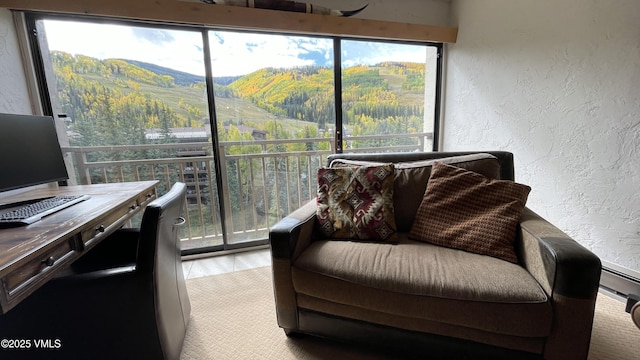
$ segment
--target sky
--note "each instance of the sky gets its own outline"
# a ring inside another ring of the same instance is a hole
[[[197,75],[205,75],[202,34],[197,31],[136,27],[108,24],[94,24],[79,22],[51,20],[45,20],[45,29],[49,49],[67,52],[76,55],[80,54],[100,59],[116,58],[142,61]],[[286,68],[309,65],[331,66],[333,62],[332,40],[324,38],[248,33],[227,31],[210,31],[209,36],[214,77],[244,75],[266,67]],[[398,61],[425,62],[425,47],[401,44],[383,44],[370,41],[345,41],[342,45],[342,55],[343,65],[347,67],[357,64],[373,64],[383,61]]]

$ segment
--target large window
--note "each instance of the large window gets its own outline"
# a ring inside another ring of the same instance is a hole
[[[438,48],[426,46],[355,40],[346,40],[341,42],[342,58],[342,103],[343,152],[379,151],[422,151],[433,148],[436,78]]]
[[[88,18],[67,18],[40,14],[28,16],[28,23],[39,34],[33,50],[40,65],[44,110],[56,116],[61,133],[60,140],[74,184],[83,184],[158,179],[161,195],[176,181],[184,181],[189,189],[187,205],[188,225],[181,234],[184,253],[236,248],[266,243],[269,228],[293,210],[315,197],[317,169],[325,164],[327,154],[338,152],[432,151],[436,147],[437,105],[441,46],[433,44],[402,43],[283,34],[275,34],[108,21]]]

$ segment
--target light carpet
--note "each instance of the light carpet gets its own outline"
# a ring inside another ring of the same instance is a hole
[[[243,360],[247,359],[276,360],[323,359],[384,360],[392,357],[344,344],[307,336],[290,338],[277,326],[270,267],[261,268],[186,280],[192,307],[191,317],[182,352],[181,360]],[[640,360],[640,329],[636,328],[629,315],[624,310],[624,303],[599,292],[597,301],[589,360]]]

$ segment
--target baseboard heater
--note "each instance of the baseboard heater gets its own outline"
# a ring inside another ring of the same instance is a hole
[[[631,306],[640,300],[640,273],[637,272],[606,261],[602,261],[602,270],[600,282],[600,286],[606,290],[627,299],[627,304],[626,308],[627,312],[630,310]]]

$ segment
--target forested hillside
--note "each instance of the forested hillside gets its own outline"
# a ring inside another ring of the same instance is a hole
[[[118,59],[99,60],[85,56],[53,51],[51,55],[62,109],[72,121],[71,128],[75,135],[72,140],[75,145],[103,145],[136,144],[145,142],[144,129],[155,128],[164,132],[166,141],[171,141],[168,129],[176,127],[199,127],[209,121],[204,78],[149,64]],[[334,128],[333,69],[310,66],[290,69],[265,68],[239,78],[215,78],[216,113],[219,129],[228,124],[243,124],[267,132],[269,138],[317,136],[318,129]],[[382,63],[372,67],[360,66],[346,69],[343,74],[344,123],[354,135],[417,132],[421,131],[424,95],[424,64],[404,63]],[[275,117],[284,128],[273,127]]]

